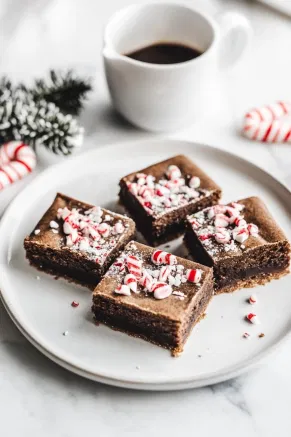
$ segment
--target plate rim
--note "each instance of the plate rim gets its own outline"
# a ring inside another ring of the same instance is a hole
[[[266,349],[236,365],[233,369],[221,372],[215,375],[211,373],[207,376],[195,378],[191,377],[175,379],[171,382],[167,381],[155,382],[119,379],[108,375],[96,373],[83,369],[75,364],[55,354],[49,347],[45,347],[44,342],[38,342],[31,333],[26,330],[23,320],[17,318],[13,310],[13,305],[5,292],[5,282],[2,275],[0,275],[0,297],[4,307],[13,322],[19,330],[33,346],[54,362],[62,367],[88,379],[114,386],[125,388],[144,390],[160,390],[164,391],[185,389],[205,386],[218,383],[238,376],[257,366],[270,355],[288,339],[291,333],[291,327],[282,335],[280,339]],[[227,150],[197,142],[175,138],[160,138],[114,142],[85,152],[71,157],[68,161],[63,161],[47,168],[34,178],[12,201],[4,213],[0,221],[0,236],[8,221],[10,213],[31,188],[35,184],[42,180],[42,178],[47,178],[49,174],[69,165],[73,165],[80,158],[86,159],[87,156],[96,155],[111,148],[121,147],[125,145],[141,147],[150,142],[165,143],[165,142],[178,143],[193,147],[197,146],[204,149],[227,156],[253,168],[260,171],[263,175],[269,178],[290,196],[291,191],[283,181],[278,176],[243,157]],[[6,247],[4,243],[4,253]]]

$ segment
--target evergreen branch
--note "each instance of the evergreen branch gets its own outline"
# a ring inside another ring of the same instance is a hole
[[[4,142],[12,140],[21,140],[35,148],[39,145],[42,145],[56,153],[67,155],[71,153],[73,148],[81,146],[83,134],[83,130],[72,116],[63,114],[54,103],[49,103],[43,100],[37,101],[33,100],[31,92],[27,91],[23,86],[14,89],[11,82],[4,78],[0,82],[0,141]]]
[[[60,108],[61,111],[67,114],[78,115],[83,107],[84,102],[87,94],[92,88],[89,78],[84,80],[80,79],[70,70],[64,74],[61,73],[54,70],[50,70],[48,79],[36,79],[33,87],[29,90],[31,93],[34,100],[37,101],[43,100],[53,103]]]

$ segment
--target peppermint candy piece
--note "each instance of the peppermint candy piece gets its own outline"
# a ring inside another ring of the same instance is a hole
[[[130,289],[132,291],[135,293],[137,292],[137,278],[132,274],[127,274],[124,279],[124,284],[127,285]]]
[[[193,189],[199,188],[200,184],[200,178],[195,176],[194,176],[190,179],[189,184],[190,188],[195,188]]]
[[[233,223],[236,227],[245,227],[247,224],[246,219],[245,221],[242,217],[238,216],[239,217],[236,217]]]
[[[160,271],[159,277],[159,281],[166,282],[168,278],[171,273],[171,269],[167,266],[163,266]]]
[[[229,217],[229,223],[234,223],[235,219],[240,215],[240,211],[236,208],[235,208],[228,206],[226,207],[226,211]]]
[[[252,223],[249,223],[247,227],[248,231],[251,236],[257,237],[259,232],[258,226]]]
[[[246,317],[248,321],[249,321],[253,324],[260,324],[260,322],[256,314],[252,313],[249,313]]]
[[[181,176],[181,172],[179,168],[175,165],[170,165],[167,170],[166,174],[167,176],[170,180],[174,180],[180,178]]]
[[[199,269],[187,269],[186,273],[186,277],[189,282],[196,283],[200,282],[202,275],[202,271]]]
[[[123,233],[125,228],[124,229],[124,225],[120,222],[118,222],[114,225],[113,230],[113,232],[116,234],[121,234]]]
[[[210,207],[207,213],[207,217],[210,219],[212,219],[215,215],[214,207]]]
[[[157,265],[162,264],[174,265],[177,264],[177,259],[174,255],[164,251],[159,250],[155,250],[152,255],[151,258],[152,262]]]
[[[249,339],[250,338],[250,334],[248,332],[244,332],[243,336],[244,338]]]
[[[109,236],[110,232],[110,225],[106,223],[102,222],[104,223],[102,223],[98,226],[98,230],[99,234],[101,234],[102,237],[107,238]]]
[[[58,229],[59,228],[59,224],[55,221],[54,220],[50,221],[50,228],[54,229]]]
[[[126,259],[126,264],[129,271],[132,274],[139,279],[141,277],[142,271],[142,264],[140,260],[135,256],[133,255],[128,255]]]
[[[227,216],[223,214],[220,213],[215,216],[215,219],[214,223],[215,227],[219,228],[223,228],[228,226],[229,224],[229,220]]]
[[[198,237],[200,241],[204,241],[210,239],[213,235],[214,234],[206,233],[204,234],[202,234],[198,236]]]
[[[242,211],[245,207],[245,206],[236,202],[232,202],[231,205],[231,206],[239,211]]]
[[[147,270],[144,269],[142,273],[142,275],[139,281],[139,284],[148,291],[150,292],[152,291],[153,281],[153,277],[149,274]]]
[[[129,286],[125,285],[126,284],[122,284],[118,286],[117,287],[114,291],[117,295],[118,294],[123,295],[130,296],[131,294]]]
[[[216,232],[214,236],[216,241],[221,244],[225,244],[229,242],[231,238],[230,233],[226,230],[224,228],[220,228],[219,231]]]
[[[137,183],[132,183],[128,182],[127,185],[129,189],[129,190],[133,195],[137,196],[139,191],[139,189]]]
[[[154,297],[159,300],[164,299],[168,297],[172,294],[172,287],[164,282],[158,282],[153,286],[152,290],[154,294]]]
[[[256,304],[257,303],[257,299],[255,295],[251,295],[249,299],[249,303],[252,305]]]
[[[249,235],[249,233],[247,229],[245,228],[235,228],[233,231],[233,236],[234,240],[240,243],[242,243],[248,239]]]
[[[152,196],[153,192],[153,190],[146,185],[141,186],[138,192],[138,195],[144,198],[147,198]]]
[[[197,219],[193,218],[192,217],[189,221],[191,225],[193,230],[196,230],[200,228],[201,226],[201,225]]]

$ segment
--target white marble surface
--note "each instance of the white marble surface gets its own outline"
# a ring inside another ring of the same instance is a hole
[[[16,329],[0,304],[0,435],[4,437],[52,436],[75,437],[85,433],[106,436],[184,435],[215,436],[284,437],[290,435],[291,425],[290,407],[291,401],[290,353],[291,339],[261,368],[235,380],[202,389],[171,393],[143,393],[112,388],[88,381],[67,372],[51,362],[35,350]],[[0,42],[1,48],[0,73],[6,73],[16,79],[28,79],[43,74],[48,68],[73,66],[81,72],[95,76],[95,90],[82,116],[82,121],[86,129],[86,148],[91,148],[115,141],[151,137],[148,133],[139,131],[123,122],[111,111],[103,75],[100,56],[102,29],[111,13],[130,2],[123,0],[109,0],[102,2],[91,0],[1,0],[0,5]],[[214,15],[220,11],[231,8],[246,13],[254,29],[254,37],[250,50],[237,68],[222,75],[221,94],[221,107],[217,114],[172,136],[208,143],[247,157],[291,184],[291,145],[268,146],[249,142],[238,135],[237,130],[242,114],[251,106],[271,102],[275,99],[291,99],[290,79],[291,75],[291,20],[251,1],[203,0],[184,3],[194,4]],[[27,183],[28,179],[0,194],[0,214],[18,191]]]

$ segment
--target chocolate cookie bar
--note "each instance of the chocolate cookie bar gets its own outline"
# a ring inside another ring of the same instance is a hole
[[[53,275],[65,277],[93,289],[126,244],[133,238],[135,231],[135,224],[131,219],[95,206],[74,199],[65,195],[58,193],[52,204],[29,236],[25,238],[24,245],[27,257],[32,265]]]
[[[102,280],[94,291],[92,310],[97,321],[105,324],[115,329],[143,339],[170,350],[174,356],[181,352],[192,328],[202,317],[213,294],[213,286],[212,269],[159,250],[131,241],[125,248],[120,256],[109,269]]]
[[[263,202],[258,197],[251,197],[224,205],[217,205],[203,210],[187,218],[187,231],[185,237],[186,244],[194,260],[214,268],[215,293],[230,292],[240,288],[261,285],[273,279],[277,279],[289,272],[290,256],[290,245],[282,230],[278,226]]]
[[[221,196],[221,188],[187,157],[179,155],[123,177],[120,182],[120,201],[135,221],[138,228],[151,245],[157,245],[170,240],[180,235],[185,228],[186,216],[217,203]]]

